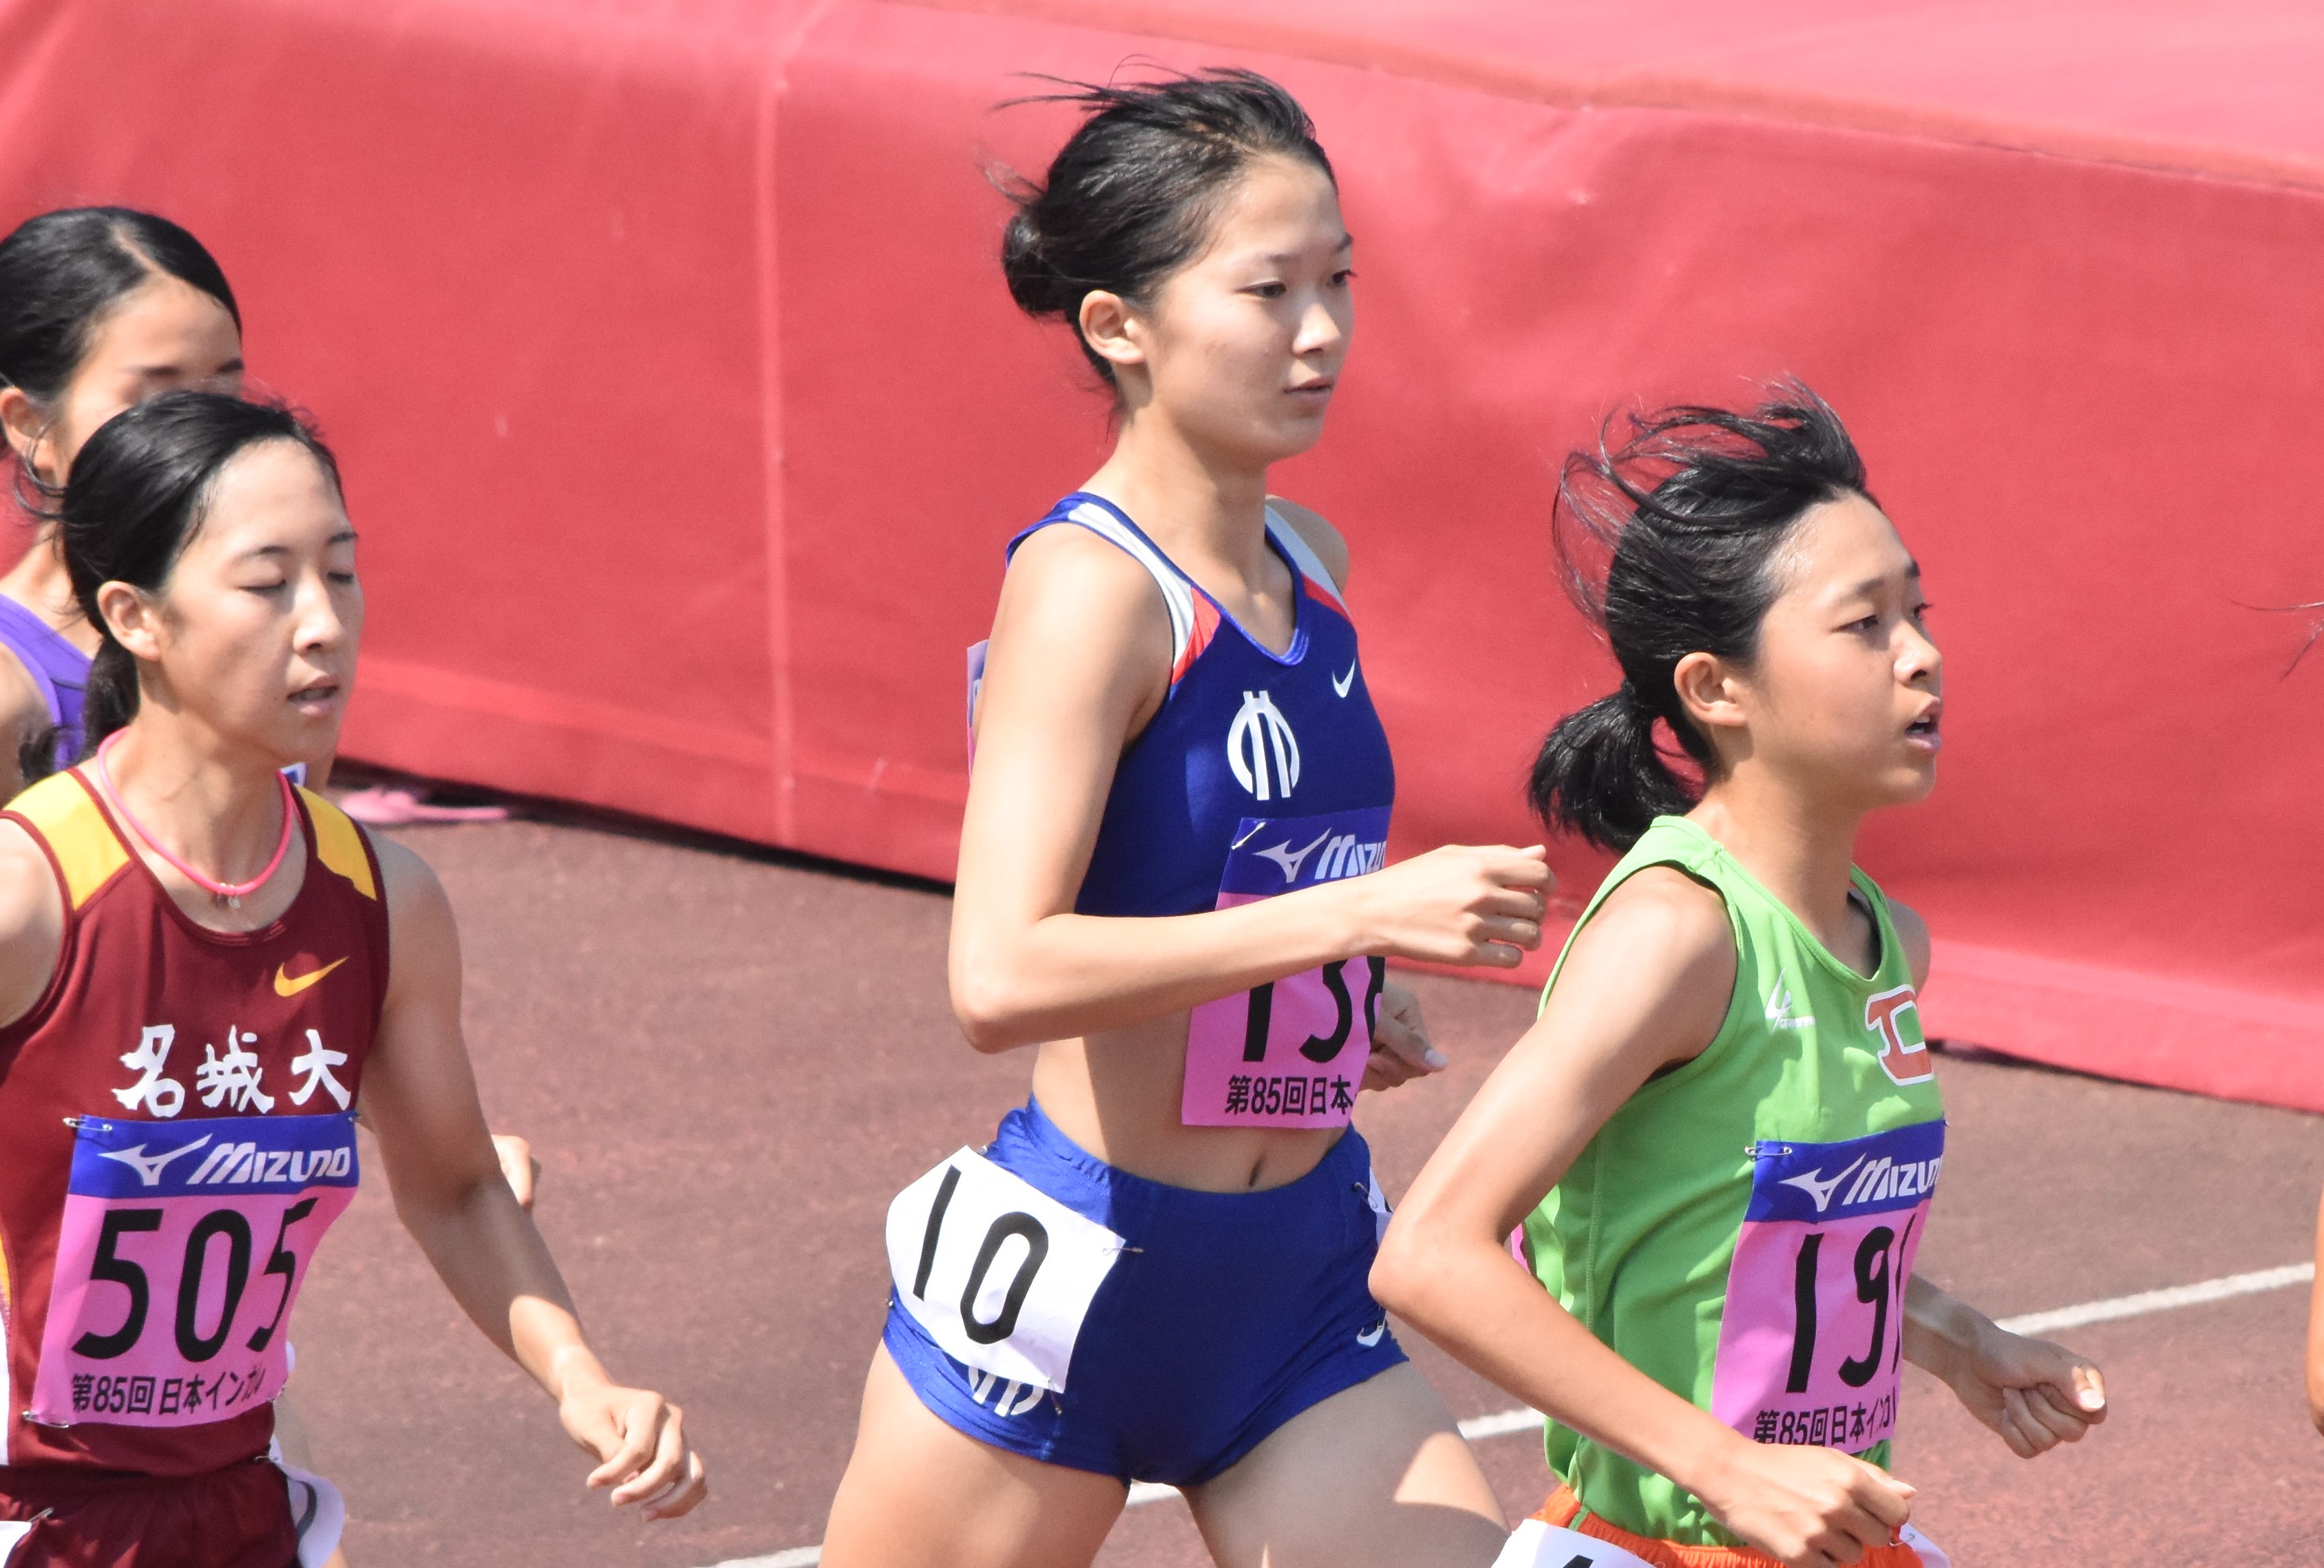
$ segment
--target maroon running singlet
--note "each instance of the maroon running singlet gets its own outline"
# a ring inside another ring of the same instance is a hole
[[[290,1312],[322,1232],[354,1196],[354,1105],[382,1010],[389,964],[388,918],[377,862],[361,829],[320,796],[297,791],[309,859],[302,887],[283,917],[262,930],[229,934],[201,927],[176,906],[78,770],[57,775],[21,795],[5,815],[32,834],[51,860],[68,909],[60,954],[48,991],[0,1039],[0,1320],[7,1352],[0,1364],[0,1521],[34,1521],[17,1561],[119,1568],[285,1568],[294,1536],[281,1475],[264,1462],[287,1365]]]

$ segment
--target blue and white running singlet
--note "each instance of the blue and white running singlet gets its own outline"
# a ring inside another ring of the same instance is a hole
[[[1027,1457],[1130,1479],[1195,1485],[1223,1471],[1296,1414],[1406,1360],[1366,1284],[1387,1213],[1362,1138],[1349,1129],[1312,1172],[1286,1186],[1243,1194],[1167,1187],[1111,1167],[1071,1142],[1034,1103],[1011,1112],[984,1151],[963,1148],[897,1196],[886,1226],[894,1290],[883,1343],[927,1407],[958,1431]],[[1383,861],[1395,781],[1387,741],[1363,681],[1352,623],[1329,572],[1302,538],[1270,511],[1267,537],[1295,576],[1295,634],[1281,655],[1257,642],[1110,502],[1077,492],[1010,545],[1060,522],[1089,529],[1140,563],[1163,595],[1173,633],[1168,696],[1119,762],[1076,910],[1108,917],[1164,917],[1231,906],[1377,870]],[[1367,1058],[1384,972],[1379,959],[1327,964],[1192,1011],[1181,1120],[1196,1126],[1345,1129]],[[982,660],[971,650],[971,717]]]
[[[1119,917],[1174,916],[1238,904],[1376,870],[1383,862],[1395,783],[1389,748],[1363,678],[1353,623],[1325,567],[1298,533],[1269,510],[1267,537],[1295,576],[1295,633],[1280,655],[1251,637],[1110,502],[1077,492],[1010,543],[1010,554],[1039,529],[1069,522],[1099,535],[1137,560],[1156,582],[1168,612],[1173,639],[1171,685],[1161,708],[1121,755],[1075,908],[1082,914]],[[1361,1075],[1386,966],[1379,958],[1356,958],[1318,967],[1193,1010],[1181,1112],[1187,1124],[1324,1129],[1346,1125]],[[980,650],[972,652],[972,680],[981,672]]]

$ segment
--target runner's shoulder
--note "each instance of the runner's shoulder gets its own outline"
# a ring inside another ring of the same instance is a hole
[[[1888,914],[1907,962],[1914,985],[1918,989],[1925,985],[1931,969],[1932,944],[1930,929],[1924,918],[1910,907],[1892,899],[1887,900]]]
[[[1039,530],[1018,547],[1004,579],[994,627],[995,647],[1023,641],[1043,648],[1067,641],[1084,654],[1134,648],[1157,641],[1167,650],[1171,632],[1168,609],[1157,586],[1144,567],[1120,547],[1077,525],[1056,524]]]
[[[1341,532],[1320,513],[1281,496],[1269,495],[1267,503],[1296,531],[1324,565],[1338,590],[1345,591],[1351,563],[1348,547]]]
[[[392,934],[411,921],[450,918],[449,899],[437,875],[424,859],[407,845],[383,835],[367,832],[366,835],[378,862],[388,907]]]
[[[1610,956],[1620,955],[1631,978],[1715,984],[1723,992],[1731,989],[1739,964],[1734,932],[1722,895],[1672,865],[1649,865],[1632,873],[1604,900],[1575,942],[1578,954],[1585,944]]]

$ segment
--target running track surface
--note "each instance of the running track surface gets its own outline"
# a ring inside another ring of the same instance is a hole
[[[944,995],[946,899],[938,891],[849,877],[745,853],[587,826],[521,823],[402,831],[447,882],[464,927],[471,1041],[493,1125],[531,1137],[546,1169],[539,1216],[614,1374],[677,1397],[714,1471],[714,1499],[687,1520],[642,1529],[579,1486],[587,1465],[558,1431],[550,1404],[466,1325],[395,1222],[375,1165],[326,1249],[299,1312],[297,1382],[318,1465],[346,1490],[355,1566],[694,1568],[815,1544],[851,1442],[858,1388],[884,1312],[881,1218],[891,1193],[961,1144],[981,1144],[1026,1085],[1027,1056],[979,1057],[959,1039]],[[2055,1563],[2313,1564],[2324,1443],[2307,1425],[2299,1377],[2307,1291],[2296,1287],[2062,1333],[2107,1370],[2116,1414],[2081,1448],[2021,1463],[1922,1373],[1909,1381],[1896,1468],[1922,1490],[1915,1519],[1966,1568]],[[2324,1154],[2313,1119],[1955,1056],[1941,1064],[1953,1123],[1944,1184],[1921,1268],[1996,1315],[2021,1314],[2301,1261],[2308,1256]],[[1532,1009],[1517,989],[1423,976],[1413,981],[1455,1065],[1436,1080],[1365,1100],[1359,1116],[1391,1195],[1400,1191]],[[1100,1560],[1105,1568],[1176,1568],[1207,1562],[1181,1502],[1129,1511]],[[1478,1444],[1513,1519],[1536,1507],[1546,1487],[1536,1434]],[[1462,1418],[1515,1404],[1406,1334],[1404,1341]]]

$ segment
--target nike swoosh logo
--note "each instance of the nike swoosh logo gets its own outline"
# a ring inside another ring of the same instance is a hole
[[[1360,1345],[1368,1349],[1376,1347],[1386,1333],[1388,1324],[1384,1321],[1368,1331],[1360,1333],[1356,1336]]]
[[[1333,676],[1331,680],[1337,696],[1342,698],[1345,698],[1351,690],[1356,671],[1356,663],[1352,661],[1348,670],[1343,676]]]
[[[292,997],[317,984],[347,960],[345,956],[311,973],[295,978],[287,976],[287,964],[280,965],[273,980],[273,989],[278,995],[284,998]]]

